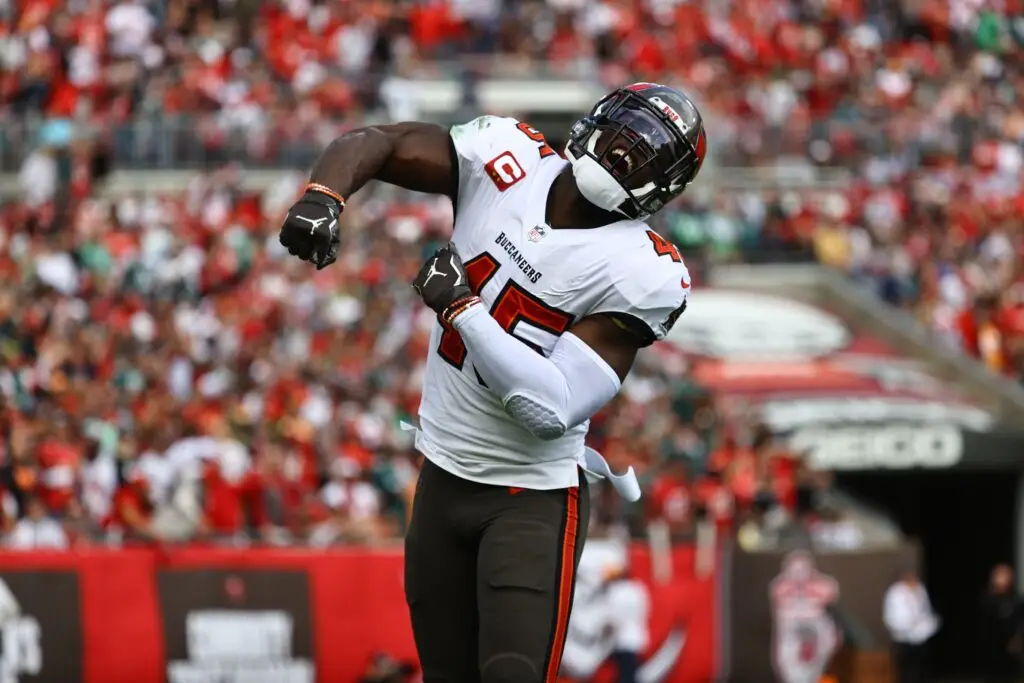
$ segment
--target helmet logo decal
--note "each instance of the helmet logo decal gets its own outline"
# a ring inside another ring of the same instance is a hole
[[[682,122],[680,115],[669,105],[659,97],[654,96],[650,97],[650,101],[658,107],[662,112],[666,114],[671,121],[676,124],[685,131],[687,130],[686,126]]]
[[[692,131],[694,122],[688,120],[662,99],[656,96],[652,96],[648,100],[654,105],[671,120],[687,138]]]

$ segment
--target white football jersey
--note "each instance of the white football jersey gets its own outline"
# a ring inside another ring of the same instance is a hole
[[[690,276],[677,250],[641,222],[626,220],[595,229],[551,229],[545,222],[548,193],[555,178],[567,165],[536,130],[514,119],[486,116],[452,128],[451,134],[458,159],[459,182],[453,240],[464,261],[471,284],[505,331],[546,356],[561,335],[586,316],[599,313],[622,313],[644,322],[657,340],[664,337],[680,313],[690,287]],[[582,457],[589,421],[574,427],[557,440],[544,441],[534,436],[505,412],[501,401],[485,386],[457,332],[437,324],[433,330],[419,414],[418,449],[436,465],[462,478],[486,484],[544,490],[578,485],[577,461]]]

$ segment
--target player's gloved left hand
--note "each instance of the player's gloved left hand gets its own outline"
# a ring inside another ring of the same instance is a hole
[[[333,197],[309,188],[298,201],[289,209],[279,235],[280,243],[288,249],[289,253],[316,265],[318,270],[326,267],[336,260],[340,243],[338,224],[338,218],[344,206]]]
[[[457,301],[471,298],[473,295],[462,260],[453,243],[438,250],[426,261],[413,282],[413,287],[423,300],[426,305],[443,317],[447,308]]]

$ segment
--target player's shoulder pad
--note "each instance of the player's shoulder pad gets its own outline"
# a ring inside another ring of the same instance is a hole
[[[615,226],[618,239],[610,240],[605,266],[604,280],[607,284],[593,313],[603,313],[611,315],[624,326],[637,334],[645,345],[664,338],[684,310],[691,287],[690,274],[677,248],[645,224],[638,221],[627,221]]]
[[[461,165],[463,161],[481,169],[483,165],[504,153],[513,153],[520,164],[526,164],[537,155],[537,144],[528,137],[521,128],[522,124],[516,118],[484,115],[463,124],[453,126],[449,131]]]
[[[517,121],[510,117],[504,117],[492,115],[483,115],[464,123],[453,125],[450,130],[451,137],[459,144],[470,143],[491,136],[505,128],[516,125]]]

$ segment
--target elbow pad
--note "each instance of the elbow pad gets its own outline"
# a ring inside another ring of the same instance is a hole
[[[568,428],[566,418],[558,414],[556,409],[521,394],[514,394],[507,399],[504,406],[506,412],[535,436],[542,440],[554,440],[562,436]]]
[[[554,371],[546,372],[547,378],[529,377],[527,368],[522,368],[521,388],[512,389],[504,399],[505,411],[538,438],[544,440],[555,440],[570,429],[586,421],[617,394],[622,384],[612,368],[587,345],[574,335],[567,333],[558,342],[547,360],[554,366]]]
[[[549,357],[545,357],[505,332],[482,306],[475,306],[457,317],[454,324],[472,355],[474,366],[492,391],[501,401],[506,413],[539,439],[552,441],[587,420],[617,394],[622,385],[615,371],[587,344],[571,333],[564,333],[556,343]]]

